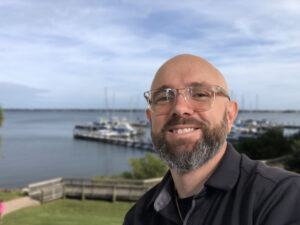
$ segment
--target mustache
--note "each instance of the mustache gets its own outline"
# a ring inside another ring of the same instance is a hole
[[[175,117],[170,118],[164,126],[163,125],[162,131],[164,132],[170,130],[170,127],[178,125],[194,125],[200,128],[207,128],[209,124],[205,121],[203,120],[199,120],[194,118],[188,117],[187,118],[178,116],[173,116]]]

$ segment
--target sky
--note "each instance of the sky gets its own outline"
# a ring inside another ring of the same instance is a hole
[[[239,102],[239,109],[300,110],[300,0],[254,0],[250,1],[240,0],[166,0],[162,1],[130,0],[0,0],[0,105],[4,108],[68,108],[89,109],[146,108],[146,103],[143,97],[143,92],[149,90],[155,72],[168,59],[179,54],[186,53],[198,55],[208,60],[223,73],[228,82],[232,98]]]

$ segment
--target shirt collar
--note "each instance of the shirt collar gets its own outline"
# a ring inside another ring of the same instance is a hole
[[[240,173],[240,169],[241,155],[237,152],[236,151],[230,143],[227,143],[227,147],[223,157],[217,168],[205,184],[206,187],[211,187],[228,191],[234,187],[239,177]]]
[[[218,166],[214,172],[205,184],[206,187],[210,187],[227,191],[234,187],[239,177],[240,171],[240,166],[241,156],[234,148],[230,143],[227,143],[226,150],[222,159]],[[174,185],[172,177],[169,170],[160,183],[159,183],[155,192],[148,204],[147,207],[154,206],[155,210],[159,211],[165,207],[171,200],[174,189]]]
[[[174,188],[174,186],[173,179],[172,179],[170,171],[169,170],[165,176],[164,176],[163,180],[159,183],[155,192],[153,196],[149,202],[147,206],[148,207],[150,207],[154,202],[154,207],[156,211],[158,211],[163,208],[171,201],[172,197],[171,198]]]

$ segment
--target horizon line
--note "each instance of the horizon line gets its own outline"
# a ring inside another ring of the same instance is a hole
[[[103,112],[116,111],[144,111],[147,109],[145,108],[135,108],[131,109],[125,108],[112,109],[96,108],[52,108],[2,108],[3,111],[99,111]],[[300,113],[300,110],[298,109],[285,109],[281,110],[267,109],[240,109],[239,112],[259,112],[261,113],[266,112],[264,113],[272,112],[291,113]]]

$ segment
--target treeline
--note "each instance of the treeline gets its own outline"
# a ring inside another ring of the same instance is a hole
[[[238,151],[247,155],[249,158],[257,160],[268,160],[276,158],[282,158],[281,163],[285,169],[300,173],[300,131],[290,136],[285,136],[282,129],[278,128],[274,128],[269,130],[256,139],[243,139],[237,144],[235,146]]]

